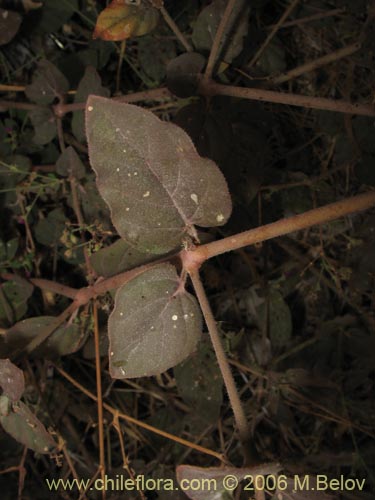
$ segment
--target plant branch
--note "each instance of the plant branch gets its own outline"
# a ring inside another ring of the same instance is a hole
[[[240,437],[241,443],[246,443],[249,438],[249,429],[247,421],[238,393],[230,367],[223,348],[215,320],[202,283],[200,278],[198,269],[194,269],[189,272],[198,300],[203,313],[210,336],[227,391]]]
[[[284,22],[289,16],[299,2],[301,0],[293,0],[280,18],[278,22],[273,26],[272,30],[269,34],[264,42],[253,57],[247,67],[249,69],[256,63],[263,53],[277,32]]]
[[[180,30],[175,22],[170,16],[169,14],[163,6],[162,5],[159,9],[164,19],[170,28],[174,33],[179,41],[183,45],[187,52],[191,52],[194,50],[193,49],[189,43],[186,38]]]
[[[288,71],[287,72],[269,79],[268,82],[274,85],[278,85],[284,83],[305,73],[310,72],[318,68],[337,61],[341,59],[349,56],[353,54],[358,51],[361,47],[361,43],[354,43],[331,53],[323,56],[314,60],[301,65]]]
[[[322,19],[329,17],[341,15],[345,13],[345,10],[341,8],[335,8],[337,9],[332,9],[325,12],[314,14],[283,23],[279,28],[280,29],[286,28]],[[273,29],[275,25],[274,24],[267,27],[266,29]]]
[[[204,83],[211,79],[213,71],[216,61],[220,46],[222,43],[225,32],[228,27],[228,23],[234,7],[238,0],[229,0],[226,7],[215,35],[209,56],[207,64],[203,78],[203,83]]]
[[[113,415],[137,426],[187,447],[216,458],[222,462],[224,462],[224,456],[221,454],[189,441],[159,429],[128,415],[121,412],[104,402],[103,407]],[[60,367],[53,363],[54,368],[65,378],[88,397],[94,401],[97,401],[97,397],[87,389],[80,384],[72,377]]]
[[[218,255],[250,245],[261,242],[319,224],[323,224],[359,211],[367,210],[375,205],[375,191],[369,191],[369,192],[326,205],[322,207],[310,210],[301,214],[287,218],[232,236],[200,246],[193,250],[181,252],[181,257],[184,264],[184,268],[188,271],[199,265],[208,259]]]
[[[217,95],[223,95],[240,98],[266,102],[270,102],[294,106],[331,111],[356,115],[371,116],[375,116],[375,108],[373,105],[359,104],[353,104],[344,100],[334,100],[326,98],[305,96],[296,94],[285,93],[255,88],[246,88],[234,86],[224,85],[211,81],[205,84],[201,81],[199,88],[199,94],[210,96]]]

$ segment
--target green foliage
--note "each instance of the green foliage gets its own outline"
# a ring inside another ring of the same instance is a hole
[[[180,280],[173,266],[166,264],[161,264],[144,272],[118,289],[115,298],[115,306],[108,322],[110,371],[113,378],[128,378],[155,375],[163,372],[179,363],[195,350],[201,331],[201,315],[196,299],[182,288]]]

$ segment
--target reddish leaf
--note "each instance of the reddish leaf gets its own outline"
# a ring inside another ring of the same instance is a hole
[[[225,179],[213,161],[199,156],[189,136],[181,129],[174,124],[163,122],[152,113],[137,106],[117,103],[112,100],[92,96],[88,99],[86,111],[86,126],[91,164],[97,175],[97,184],[100,193],[111,209],[112,221],[121,237],[142,252],[159,254],[166,253],[181,245],[187,234],[195,234],[194,224],[205,227],[223,225],[231,214],[231,202]]]
[[[158,10],[143,3],[136,5],[128,5],[128,0],[113,0],[101,13],[98,18],[96,26],[93,34],[93,38],[100,38],[104,40],[115,41],[119,41],[127,39],[131,37],[141,36],[147,34],[155,28],[157,24],[159,16]]]
[[[179,288],[180,283],[175,268],[168,264],[161,264],[143,273],[124,285],[117,291],[115,299],[115,307],[109,319],[108,328],[110,344],[109,352],[110,366],[110,373],[113,378],[127,378],[156,375],[161,373],[181,362],[194,351],[201,333],[201,313],[195,298],[184,290]]]
[[[23,371],[18,368],[8,359],[0,359],[0,386],[3,390],[3,394],[9,397],[10,400],[14,401],[18,401],[21,397],[24,391],[25,386],[24,377]]]

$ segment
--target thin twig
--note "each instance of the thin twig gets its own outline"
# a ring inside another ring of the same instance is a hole
[[[101,477],[104,482],[105,479],[105,459],[104,436],[103,402],[102,391],[101,373],[100,350],[99,328],[97,306],[95,301],[93,301],[94,334],[95,352],[96,383],[97,391],[97,399],[98,421],[99,449],[99,460],[101,472]],[[105,499],[105,492],[103,488],[103,493],[102,498]]]
[[[194,449],[199,452],[212,456],[223,462],[225,457],[221,454],[169,433],[161,430],[135,418],[121,412],[106,403],[103,403],[103,407],[113,415],[144,429],[173,441],[186,447]],[[84,387],[60,367],[54,364],[53,365],[56,370],[65,378],[82,392],[88,396],[91,400],[97,401],[97,397],[87,389]]]
[[[229,20],[232,13],[234,7],[238,0],[229,0],[226,7],[215,35],[209,56],[206,68],[204,74],[203,78],[203,82],[206,82],[211,79],[213,71],[216,61],[220,46],[222,43],[225,32],[228,27]]]
[[[283,23],[279,28],[280,29],[286,28],[299,25],[310,22],[334,16],[338,16],[345,13],[345,9],[338,8],[334,9],[321,13],[314,14]],[[266,27],[266,29],[273,29],[276,25],[274,24]]]
[[[275,35],[280,27],[289,16],[299,2],[299,0],[293,0],[283,14],[279,20],[274,26],[272,30],[256,53],[251,60],[247,67],[249,69],[256,63]]]
[[[216,355],[217,360],[221,371],[233,412],[236,424],[242,443],[246,443],[249,438],[249,429],[247,421],[238,393],[231,370],[222,345],[216,323],[209,303],[197,269],[190,271],[190,275],[197,297],[205,319],[210,336]]]
[[[329,54],[323,56],[312,61],[307,62],[280,75],[272,78],[272,77],[268,80],[271,84],[278,85],[284,83],[301,75],[315,70],[321,67],[332,63],[349,56],[353,54],[358,51],[361,47],[361,43],[354,43],[354,44],[344,47],[340,49]]]
[[[189,43],[186,38],[180,30],[175,22],[170,16],[166,10],[163,6],[159,9],[164,19],[170,28],[175,34],[177,38],[184,47],[188,53],[193,51],[193,49]]]

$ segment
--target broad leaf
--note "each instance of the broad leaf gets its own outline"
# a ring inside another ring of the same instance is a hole
[[[46,327],[57,319],[51,316],[41,316],[26,319],[16,324],[6,331],[0,338],[0,356],[4,357],[13,355],[24,348],[33,339],[40,333],[40,329]],[[53,358],[73,353],[81,346],[84,337],[84,333],[77,324],[69,325],[65,324],[56,329],[45,342],[33,352],[33,356]]]
[[[104,40],[119,41],[132,37],[141,36],[147,34],[155,28],[158,22],[159,16],[158,10],[144,2],[140,2],[139,5],[129,5],[127,0],[113,0],[99,15],[93,36],[93,38],[100,38]]]
[[[35,451],[42,454],[52,453],[56,448],[56,444],[41,422],[21,400],[12,404],[7,414],[0,414],[0,421],[5,431],[22,444]],[[1,396],[2,400],[1,408],[5,408],[4,399],[7,396]]]
[[[0,386],[2,389],[4,395],[8,396],[9,399],[14,402],[19,400],[24,392],[25,386],[24,376],[23,371],[18,368],[8,359],[0,359]]]
[[[57,131],[55,117],[51,109],[47,107],[42,107],[33,110],[29,112],[29,116],[31,121],[34,128],[34,132],[33,143],[40,145],[44,145],[49,143],[56,137]]]
[[[115,298],[115,307],[109,318],[108,329],[110,343],[109,354],[111,377],[116,378],[127,378],[156,375],[161,373],[181,362],[194,351],[200,336],[202,323],[200,310],[195,298],[184,290],[179,288],[180,281],[175,269],[171,264],[160,264],[141,274],[121,287],[117,292]]]
[[[120,235],[140,251],[158,254],[166,253],[181,245],[188,232],[194,234],[194,224],[205,227],[223,225],[231,214],[231,202],[225,179],[213,161],[199,156],[189,136],[181,129],[175,125],[161,121],[152,113],[139,107],[127,104],[121,104],[108,99],[92,96],[88,99],[86,111],[86,126],[91,164],[96,173],[99,192],[110,207],[113,223]]]
[[[47,246],[54,245],[59,241],[66,226],[66,217],[63,212],[62,208],[56,208],[48,213],[47,217],[38,221],[34,228],[36,240],[40,243]]]
[[[21,15],[15,12],[3,9],[0,8],[0,46],[9,43],[14,37],[17,33],[21,24],[22,20]]]
[[[0,326],[8,326],[12,324],[16,321],[22,318],[27,311],[27,302],[33,291],[33,286],[27,281],[17,277],[17,280],[8,281],[0,286]]]
[[[47,105],[52,103],[57,98],[59,98],[69,90],[69,82],[56,66],[46,60],[42,60],[38,65],[33,77],[32,83],[26,87],[25,92],[26,96],[32,101],[42,105]]]
[[[132,247],[126,241],[120,239],[111,245],[98,251],[90,256],[90,261],[94,269],[99,276],[109,277],[149,262],[154,257],[143,253]]]
[[[201,54],[194,52],[189,52],[180,55],[172,60],[168,65],[167,70],[167,85],[170,91],[179,97],[189,97],[196,94],[201,75],[202,70],[205,66],[206,60]]]
[[[210,467],[206,468],[188,465],[179,465],[176,470],[176,474],[178,482],[185,480],[185,486],[189,484],[193,486],[191,489],[184,489],[185,494],[192,500],[225,500],[233,498],[232,494],[235,484],[245,479],[247,487],[251,487],[249,476],[254,477],[264,475],[276,475],[281,468],[278,464],[271,463],[257,466],[238,468],[226,466],[222,467]],[[205,481],[212,479],[212,483],[205,483],[212,485],[212,489],[203,488],[199,491],[195,487],[198,481],[203,485]],[[248,494],[254,493],[253,488]]]
[[[75,150],[72,146],[68,146],[62,153],[56,163],[56,171],[59,175],[68,177],[72,176],[78,179],[82,179],[85,175],[85,167],[80,158]]]
[[[101,86],[101,79],[97,72],[93,66],[88,66],[85,70],[85,74],[79,83],[75,97],[73,102],[81,103],[85,103],[90,94],[93,94],[105,97],[109,97],[109,90]],[[81,142],[87,141],[84,126],[84,112],[83,111],[77,111],[73,113],[72,124],[72,131],[76,138]]]

